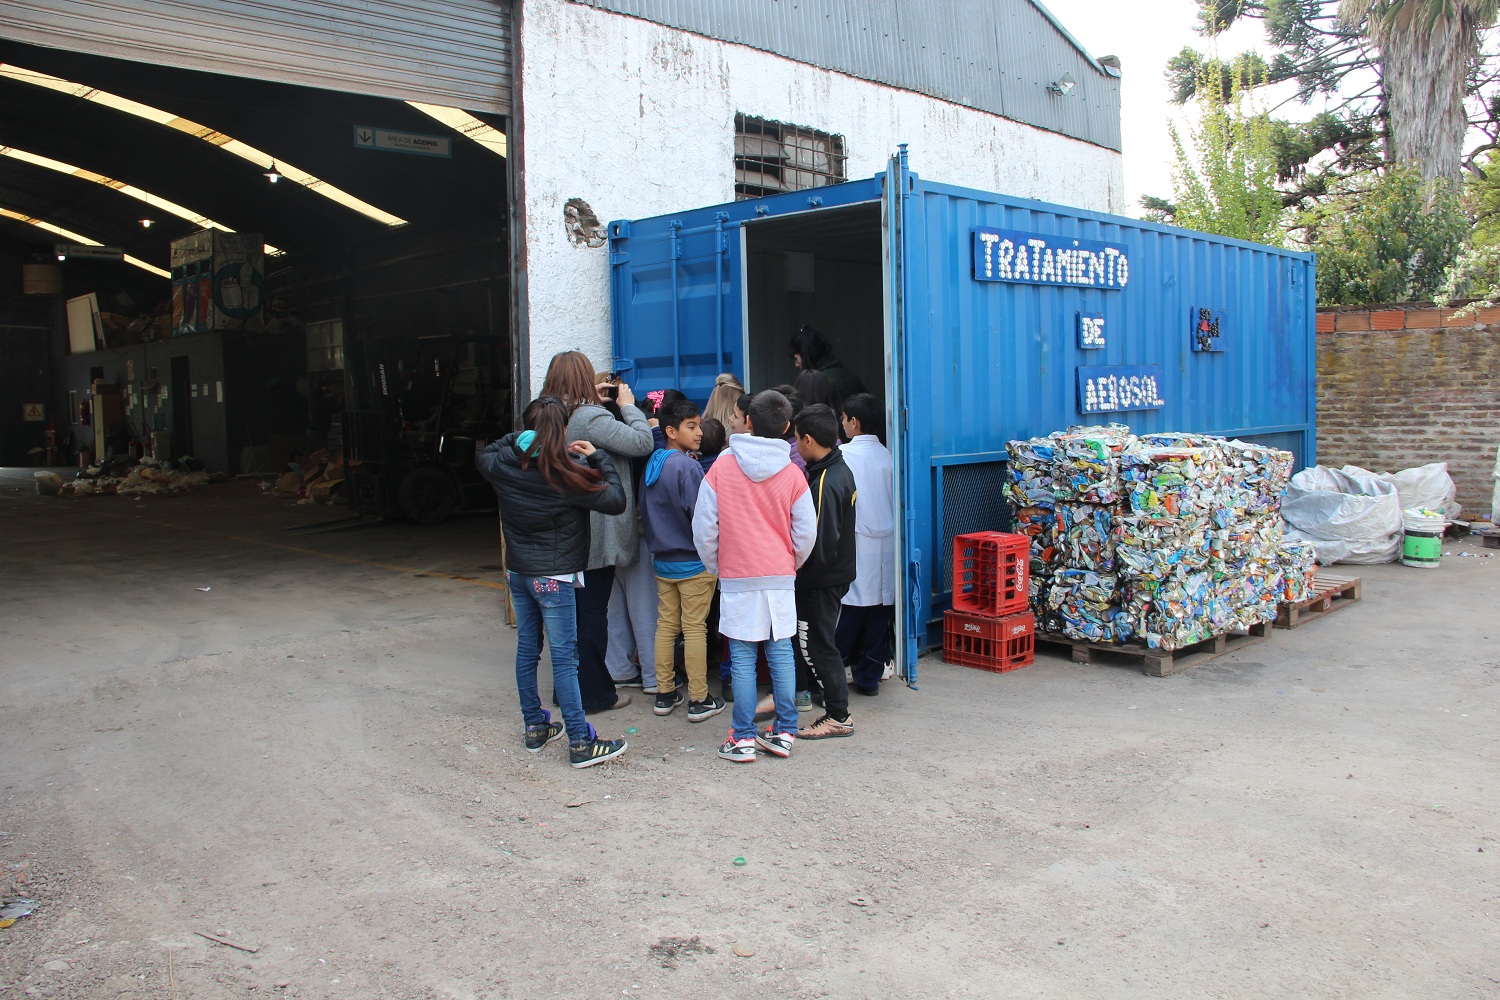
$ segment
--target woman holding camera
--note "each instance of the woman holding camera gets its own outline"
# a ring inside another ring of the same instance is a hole
[[[617,691],[606,665],[608,634],[608,607],[617,567],[631,565],[639,556],[639,530],[633,484],[626,484],[626,510],[609,516],[595,511],[590,514],[591,542],[584,586],[577,595],[579,683],[585,711],[595,713],[628,705],[630,697]],[[647,456],[655,449],[651,430],[628,385],[596,378],[592,362],[582,352],[566,351],[552,357],[541,394],[560,398],[570,412],[566,431],[570,442],[586,441],[605,452],[627,479],[633,458]],[[617,401],[621,418],[617,420],[604,403]]]

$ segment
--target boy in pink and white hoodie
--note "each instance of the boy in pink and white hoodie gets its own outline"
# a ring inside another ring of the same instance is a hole
[[[790,402],[776,390],[756,394],[748,410],[752,434],[734,434],[700,486],[693,521],[695,547],[707,570],[719,577],[721,598],[720,630],[729,641],[734,701],[732,730],[718,755],[734,762],[754,762],[758,747],[779,757],[789,757],[796,735],[795,670],[791,640],[796,633],[795,574],[809,556],[816,540],[816,514],[804,475],[791,461],[783,438],[793,417]],[[764,733],[757,733],[754,724],[757,643],[765,642],[777,716]]]

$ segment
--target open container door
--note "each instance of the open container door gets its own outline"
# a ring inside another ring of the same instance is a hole
[[[615,221],[609,227],[611,276],[612,332],[615,370],[633,386],[675,386],[694,399],[706,399],[720,371],[743,372],[742,249],[738,222],[731,223],[729,206],[715,206],[637,222]]]
[[[747,353],[751,322],[747,302],[747,228],[818,217],[817,212],[879,202],[881,179],[877,178],[732,202],[631,221],[616,221],[609,224],[613,353],[616,367],[632,385],[648,388],[676,386],[697,402],[706,400],[719,373],[732,372],[752,388]],[[773,334],[784,344],[788,329]]]
[[[883,175],[882,222],[886,267],[885,291],[887,352],[887,422],[895,472],[895,493],[900,506],[896,520],[897,540],[897,573],[896,656],[898,673],[909,686],[916,689],[919,651],[926,634],[927,602],[922,597],[922,553],[916,519],[916,492],[928,481],[924,470],[909,467],[925,450],[913,447],[907,391],[907,374],[912,368],[909,354],[926,341],[912,335],[913,315],[912,277],[920,275],[920,269],[910,258],[913,241],[908,238],[910,208],[921,203],[914,197],[916,178],[908,169],[906,144],[902,144]]]

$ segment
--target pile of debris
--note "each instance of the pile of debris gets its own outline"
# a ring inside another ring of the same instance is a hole
[[[280,496],[297,498],[299,503],[339,504],[348,502],[344,490],[346,474],[343,457],[332,457],[328,449],[318,449],[294,464],[272,484],[262,483],[262,489]]]
[[[115,460],[79,471],[74,479],[67,480],[53,472],[37,472],[34,477],[38,494],[68,497],[101,495],[162,494],[181,493],[215,483],[228,481],[230,477],[221,471],[205,471],[199,462],[189,456],[185,456],[175,463],[148,458],[136,462],[130,459]]]

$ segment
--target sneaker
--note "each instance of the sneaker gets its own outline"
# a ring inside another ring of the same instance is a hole
[[[591,715],[623,708],[631,703],[631,696],[623,692],[617,692],[616,699],[613,704],[598,708],[586,708],[587,713]]]
[[[874,697],[879,695],[879,686],[877,682],[876,686],[868,687],[857,684],[851,685],[850,689],[858,694],[869,697]]]
[[[768,693],[759,699],[755,707],[754,718],[758,720],[771,717],[775,715],[776,711],[773,694]]]
[[[796,708],[799,713],[811,712],[813,709],[813,701],[810,691],[800,691],[796,693]]]
[[[841,722],[834,719],[828,714],[824,714],[808,727],[799,728],[797,737],[801,739],[809,739],[813,740],[849,736],[853,734],[854,728],[851,715]]]
[[[561,722],[552,721],[550,714],[544,710],[545,722],[527,727],[524,739],[525,747],[528,752],[535,753],[539,752],[551,741],[562,735],[564,728]]]
[[[613,682],[616,687],[644,688],[644,680],[641,673],[638,670],[633,676],[623,679],[615,679]]]
[[[784,758],[789,757],[796,737],[793,733],[775,733],[769,728],[763,732],[757,734],[755,741],[759,747],[776,756]]]
[[[724,702],[716,698],[710,693],[704,701],[690,701],[688,706],[687,715],[688,721],[694,723],[701,722],[722,712],[726,706]]]
[[[603,740],[598,738],[596,732],[590,723],[590,739],[569,744],[570,765],[575,768],[587,768],[622,755],[628,747],[626,740]]]
[[[718,751],[718,757],[737,763],[747,763],[754,762],[757,757],[757,740],[753,739],[736,740],[731,729],[728,739],[721,746]]]
[[[661,692],[656,695],[653,710],[657,716],[668,716],[680,705],[686,700],[684,693],[680,688],[669,692]]]

